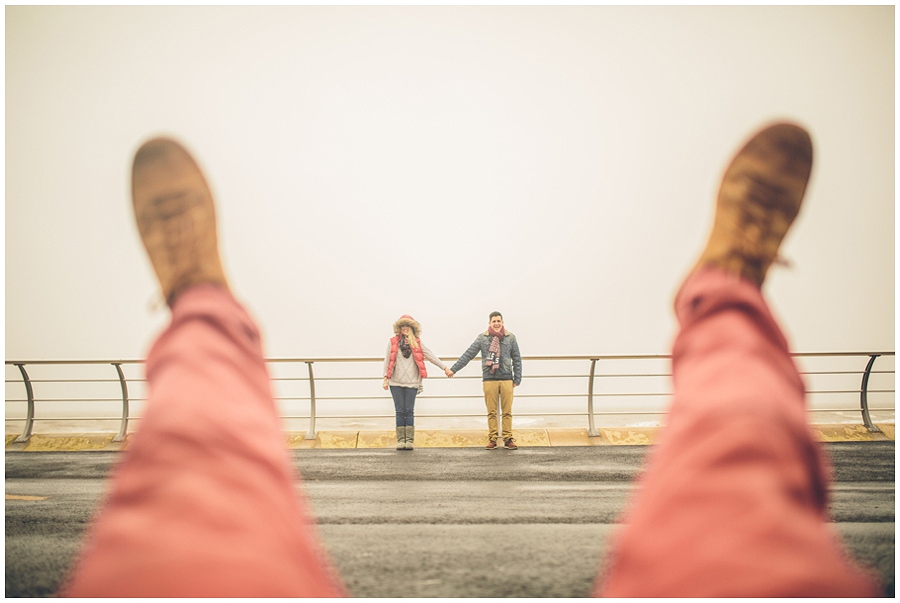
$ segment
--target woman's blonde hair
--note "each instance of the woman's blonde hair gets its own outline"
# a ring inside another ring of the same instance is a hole
[[[408,335],[405,336],[410,347],[414,349],[418,349],[419,345],[415,335],[415,330],[410,326],[410,331]]]

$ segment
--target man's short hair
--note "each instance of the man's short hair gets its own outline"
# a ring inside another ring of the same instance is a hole
[[[501,319],[503,318],[501,313],[498,311],[494,311],[490,313],[489,317],[489,321],[492,320],[495,316],[499,316]]]

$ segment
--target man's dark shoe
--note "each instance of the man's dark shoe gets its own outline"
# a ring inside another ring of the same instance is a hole
[[[492,450],[497,448],[497,443],[495,440],[491,440],[486,446],[485,448],[488,450]]]
[[[510,439],[505,440],[505,448],[508,449],[512,450],[516,450],[518,447],[515,443],[514,439],[510,438]]]

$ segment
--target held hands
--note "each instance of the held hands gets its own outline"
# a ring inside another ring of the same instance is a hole
[[[453,371],[451,371],[449,367],[448,367],[444,369],[445,374],[448,378],[452,378],[454,375]]]

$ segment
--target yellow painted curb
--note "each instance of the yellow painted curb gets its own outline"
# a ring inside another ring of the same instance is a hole
[[[586,429],[574,428],[513,430],[513,437],[521,447],[608,446],[648,446],[656,442],[660,427],[598,428],[599,436],[590,437]],[[396,431],[319,431],[313,441],[305,438],[306,433],[286,432],[284,441],[287,449],[383,449],[396,447]],[[6,434],[6,450],[32,452],[50,451],[123,450],[128,448],[130,437],[124,442],[113,442],[113,434],[34,434],[27,443],[17,443],[15,434]],[[877,424],[881,432],[870,432],[862,425],[811,425],[814,435],[820,442],[846,442],[895,441],[895,424]],[[486,430],[416,430],[414,446],[424,448],[481,448],[487,443]]]
[[[396,435],[396,431],[360,431],[358,434],[357,448],[396,448],[397,442]]]
[[[430,448],[449,448],[484,447],[487,442],[487,436],[484,430],[416,430],[414,445],[417,447]]]
[[[356,431],[335,431],[333,432],[318,432],[316,442],[315,448],[338,449],[344,449],[357,448],[360,432]]]
[[[512,429],[513,438],[518,446],[531,447],[550,447],[550,440],[546,429],[526,429],[520,430]],[[502,445],[502,441],[498,440],[498,445]]]
[[[660,428],[601,428],[599,430],[604,438],[612,445],[652,445],[656,440]]]
[[[587,429],[547,429],[548,442],[550,446],[588,446],[595,445],[597,440],[604,439],[601,437],[589,437]]]
[[[879,441],[892,440],[892,437],[888,437],[886,433],[870,432],[864,425],[821,425],[812,427],[813,432],[819,441],[824,442],[872,441]]]
[[[285,439],[285,443],[288,449],[310,449],[318,447],[319,440],[318,435],[316,439],[306,439],[306,434],[292,433],[287,433]]]
[[[887,438],[893,441],[895,440],[895,424],[877,424],[876,426],[882,431]]]
[[[47,435],[33,434],[27,443],[11,444],[7,442],[9,447],[31,452],[50,451],[73,451],[96,450],[122,450],[128,447],[128,439],[124,442],[113,442],[113,435],[88,434],[68,435]]]

